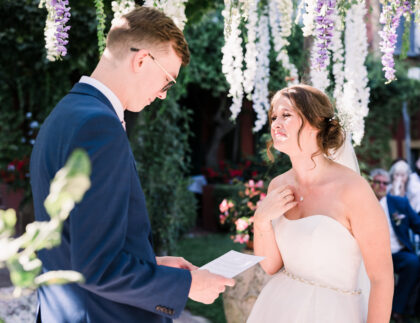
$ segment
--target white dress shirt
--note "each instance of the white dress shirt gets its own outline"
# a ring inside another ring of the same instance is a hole
[[[387,202],[386,196],[380,200],[380,203],[385,212],[387,220],[388,220],[390,235],[391,249],[391,253],[393,254],[399,252],[400,250],[404,248],[404,247],[398,239],[393,228],[390,217]]]
[[[117,115],[124,129],[127,127],[125,127],[124,114],[124,110],[121,102],[115,94],[105,85],[101,82],[91,77],[86,76],[82,76],[79,82],[88,84],[94,87],[98,90],[109,100]]]

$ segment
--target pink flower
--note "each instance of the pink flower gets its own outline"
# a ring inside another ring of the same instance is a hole
[[[247,243],[245,242],[249,241],[249,235],[247,234],[245,235],[241,234],[237,234],[235,237],[234,242],[239,243]]]
[[[256,208],[256,206],[250,201],[247,202],[247,206],[248,206],[250,210],[254,211]]]
[[[266,196],[266,194],[265,193],[261,193],[260,196],[260,201],[264,199]]]
[[[259,188],[263,188],[264,186],[264,182],[261,180],[259,180],[255,185],[255,187]]]
[[[239,219],[235,222],[235,223],[237,231],[243,231],[247,229],[249,225],[247,221],[245,220],[243,219],[245,218],[241,218]]]
[[[230,208],[234,206],[235,205],[231,202],[233,201],[229,201],[225,199],[224,199],[219,206],[219,209],[221,213],[223,213],[227,212]]]
[[[252,179],[248,181],[248,186],[252,188],[256,185],[255,184],[254,179],[253,181]]]
[[[220,223],[223,224],[225,223],[227,216],[227,214],[220,214],[219,217]]]

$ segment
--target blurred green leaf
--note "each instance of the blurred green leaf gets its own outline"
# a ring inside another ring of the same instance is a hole
[[[8,263],[8,268],[10,272],[10,279],[14,286],[24,288],[29,288],[34,287],[34,280],[36,276],[40,273],[42,264],[39,260],[34,258],[36,256],[32,256],[32,257],[26,261],[22,263],[22,259],[15,256],[8,260],[7,265]]]
[[[38,287],[44,285],[60,284],[75,283],[81,283],[85,282],[83,277],[80,273],[73,271],[51,271],[46,273],[42,274],[35,278],[35,283]]]

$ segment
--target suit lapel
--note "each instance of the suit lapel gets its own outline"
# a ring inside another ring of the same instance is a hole
[[[392,200],[389,195],[386,196],[387,200],[388,210],[390,220],[392,224],[394,231],[396,231],[396,227],[397,227],[393,217],[393,215],[396,211],[397,212],[396,208]]]

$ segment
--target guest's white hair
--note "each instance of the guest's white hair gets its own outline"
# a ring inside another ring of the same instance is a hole
[[[389,172],[391,179],[392,181],[393,179],[394,174],[398,171],[401,172],[405,172],[408,178],[412,171],[409,165],[406,161],[402,160],[396,162],[391,168]]]

